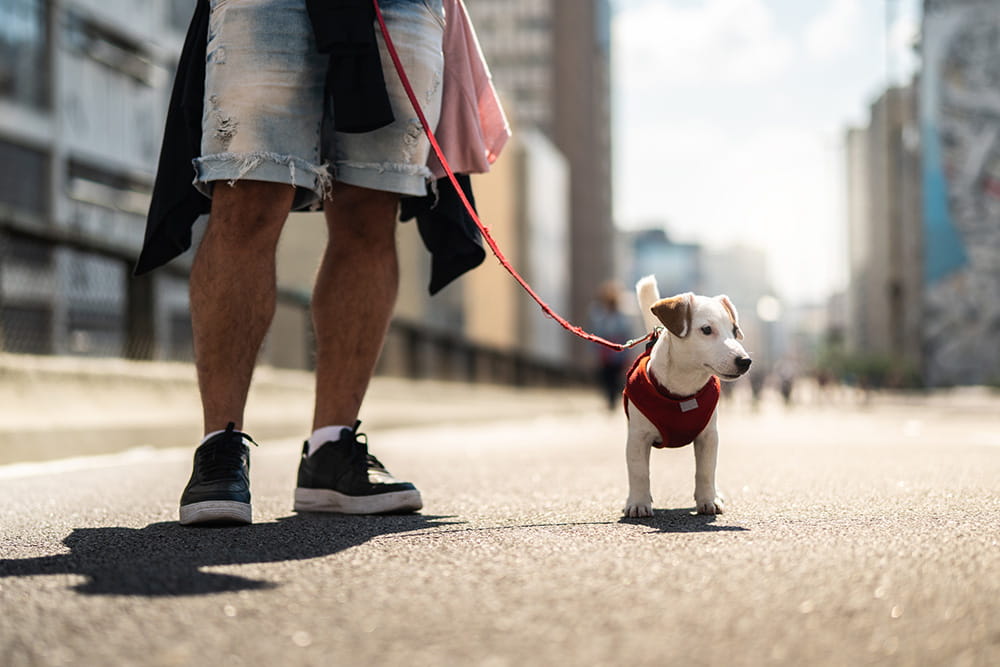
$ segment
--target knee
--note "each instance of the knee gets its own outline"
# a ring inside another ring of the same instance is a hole
[[[222,242],[236,244],[244,248],[270,247],[276,244],[290,210],[294,189],[284,184],[249,181],[241,181],[231,185],[217,182],[213,188],[213,198],[207,234]]]
[[[386,250],[395,248],[395,229],[397,222],[399,196],[393,193],[347,186],[341,186],[335,188],[330,198],[324,204],[331,239],[336,246],[360,246],[369,250]]]

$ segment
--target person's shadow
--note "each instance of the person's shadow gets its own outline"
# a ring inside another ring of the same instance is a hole
[[[230,591],[273,588],[276,583],[234,575],[202,571],[204,567],[302,560],[330,555],[366,542],[374,537],[460,523],[439,521],[450,517],[419,515],[350,516],[330,514],[297,514],[271,522],[239,527],[217,527],[185,528],[174,522],[155,523],[140,529],[117,527],[76,529],[62,541],[72,552],[68,554],[22,559],[0,559],[0,578],[37,575],[74,574],[86,577],[86,581],[73,588],[80,593],[94,595],[171,596],[198,595]]]
[[[724,525],[715,525],[716,516],[696,514],[696,508],[667,509],[653,509],[653,517],[638,518],[622,517],[618,523],[649,526],[659,533],[723,532],[728,531],[747,531],[748,529],[740,526]]]

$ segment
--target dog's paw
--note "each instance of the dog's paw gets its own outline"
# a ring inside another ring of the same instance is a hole
[[[629,498],[623,511],[624,516],[632,518],[649,517],[653,516],[652,505],[652,499],[648,498],[643,500],[634,500]]]
[[[716,497],[711,499],[696,499],[697,513],[704,515],[713,515],[722,514],[724,511],[724,504],[721,498]]]

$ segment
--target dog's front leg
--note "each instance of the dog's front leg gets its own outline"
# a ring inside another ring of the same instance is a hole
[[[653,517],[650,485],[649,464],[652,436],[650,431],[654,428],[645,417],[630,405],[628,437],[626,447],[626,457],[629,487],[628,498],[623,512],[626,517]]]
[[[715,476],[719,439],[716,413],[712,417],[710,423],[694,441],[695,461],[696,466],[695,475],[695,490],[694,495],[698,514],[713,515],[723,513],[724,507],[722,500],[717,494],[715,482]]]

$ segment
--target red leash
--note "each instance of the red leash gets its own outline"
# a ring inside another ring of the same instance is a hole
[[[377,0],[372,0],[377,18],[386,46],[402,84],[435,154],[439,160],[468,213],[474,221],[495,257],[506,270],[540,307],[545,315],[559,323],[562,327],[579,337],[617,351],[629,349],[649,339],[651,334],[639,339],[632,339],[623,344],[609,341],[572,324],[553,310],[531,287],[510,264],[491,235],[488,228],[482,223],[458,182],[428,123],[403,67],[400,59],[392,41]]]

